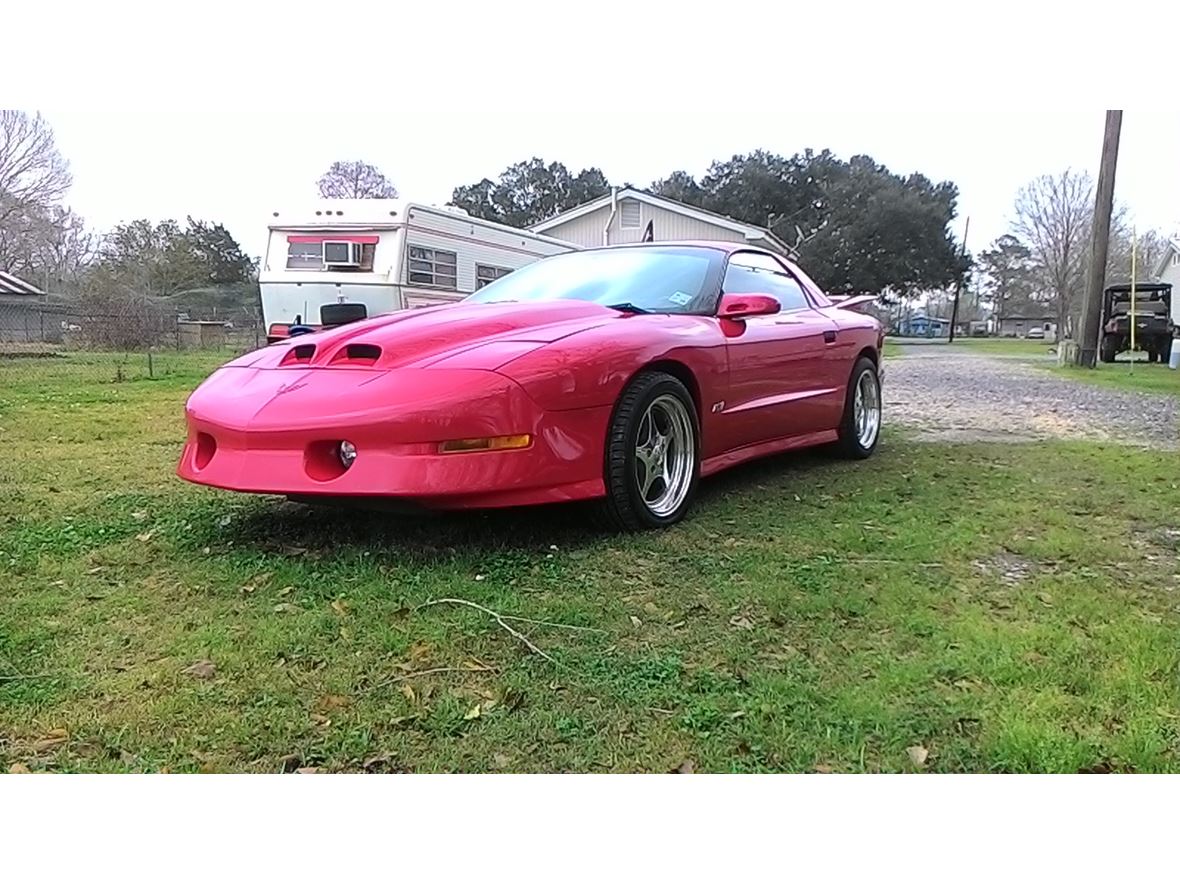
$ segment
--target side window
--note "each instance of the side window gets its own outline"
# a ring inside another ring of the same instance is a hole
[[[408,276],[410,284],[437,286],[453,289],[457,289],[457,253],[431,248],[409,245],[409,271]]]
[[[785,269],[769,256],[764,254],[740,252],[733,255],[730,259],[722,289],[724,293],[749,294],[754,293],[771,295],[778,300],[782,311],[802,309],[810,306],[799,283],[787,273]]]
[[[476,279],[475,288],[478,290],[500,278],[505,276],[512,272],[509,268],[478,264],[476,266]]]

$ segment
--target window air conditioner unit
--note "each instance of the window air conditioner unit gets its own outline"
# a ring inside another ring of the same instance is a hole
[[[323,264],[327,267],[359,267],[361,263],[362,244],[345,241],[323,241],[322,248]]]

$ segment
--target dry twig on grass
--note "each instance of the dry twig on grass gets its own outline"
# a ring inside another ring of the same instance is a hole
[[[444,598],[435,600],[429,600],[415,607],[415,611],[427,607],[446,604],[452,604],[466,606],[482,612],[492,617],[501,627],[527,647],[531,651],[557,666],[558,662],[537,646],[524,634],[513,627],[507,622],[507,618],[512,616],[505,616],[491,609],[471,601],[457,598]],[[566,627],[574,629],[580,629],[573,626],[549,623],[550,626]],[[528,621],[528,619],[514,618],[514,620]]]

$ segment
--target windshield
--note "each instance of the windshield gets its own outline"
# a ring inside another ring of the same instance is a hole
[[[643,312],[672,313],[712,313],[725,254],[721,250],[695,247],[645,247],[601,249],[561,254],[527,265],[491,283],[469,296],[465,301],[476,303],[579,300]]]

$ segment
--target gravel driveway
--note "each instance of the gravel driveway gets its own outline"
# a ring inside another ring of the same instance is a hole
[[[1173,396],[1116,390],[1059,378],[1036,365],[1053,365],[1052,358],[1018,357],[973,352],[953,346],[922,345],[901,347],[901,355],[887,358],[884,390],[885,422],[917,429],[919,439],[943,441],[1027,441],[1050,438],[1106,440],[1160,448],[1180,448],[1180,401]]]

